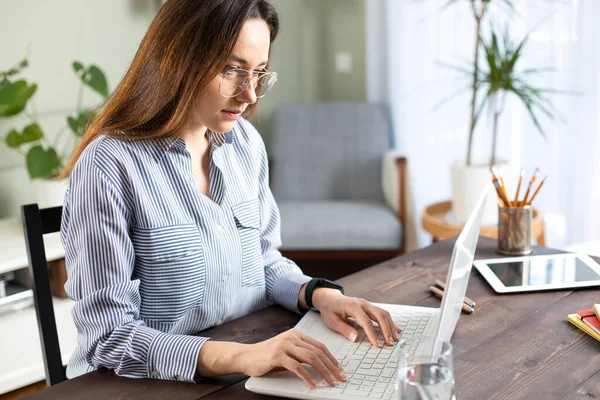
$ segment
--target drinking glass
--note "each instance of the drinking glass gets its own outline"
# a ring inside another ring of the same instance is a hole
[[[412,340],[401,340],[397,347],[398,355],[398,366],[396,380],[396,399],[401,400],[455,400],[454,389],[453,347],[449,342],[438,342],[435,352],[436,356],[413,356],[412,352],[416,346]]]

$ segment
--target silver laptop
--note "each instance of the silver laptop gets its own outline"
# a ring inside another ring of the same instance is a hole
[[[295,327],[325,344],[342,365],[348,379],[331,388],[310,366],[306,366],[318,382],[317,387],[313,389],[294,374],[286,370],[280,371],[273,371],[261,377],[252,377],[246,383],[245,388],[256,393],[302,399],[390,399],[394,395],[397,360],[395,348],[386,346],[380,349],[371,345],[363,330],[359,328],[359,339],[355,342],[351,342],[325,325],[318,313],[309,311]],[[446,288],[440,308],[435,308],[373,303],[390,312],[395,323],[403,329],[401,339],[406,340],[409,354],[417,356],[433,356],[440,353],[439,343],[450,340],[462,310],[462,305],[472,267],[486,196],[484,192],[477,203],[462,231],[455,243],[446,280]],[[383,342],[382,333],[378,331],[379,340]]]

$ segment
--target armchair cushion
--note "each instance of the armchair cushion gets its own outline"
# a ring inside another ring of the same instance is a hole
[[[295,104],[280,106],[275,110],[273,118],[273,141],[271,155],[273,159],[272,182],[271,186],[275,197],[278,201],[296,201],[300,200],[315,201],[350,199],[360,201],[383,201],[381,174],[381,159],[384,153],[392,147],[392,136],[388,110],[385,105],[365,103],[327,103],[323,104]]]
[[[403,228],[394,213],[382,202],[338,201],[293,201],[279,202],[279,206],[281,217],[282,250],[384,250],[392,250],[400,247]]]

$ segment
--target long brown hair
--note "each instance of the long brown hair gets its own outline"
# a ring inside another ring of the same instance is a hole
[[[144,139],[168,136],[177,137],[186,125],[196,100],[209,83],[223,68],[232,52],[242,27],[247,20],[255,18],[263,19],[269,27],[271,44],[276,37],[279,29],[279,20],[276,10],[268,0],[168,0],[162,7],[152,22],[127,72],[115,90],[100,108],[97,117],[90,125],[59,177],[63,178],[69,176],[84,149],[101,134],[130,139]],[[247,106],[244,116],[252,115],[256,105]]]

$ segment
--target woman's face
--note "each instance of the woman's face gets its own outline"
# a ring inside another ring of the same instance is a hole
[[[210,83],[196,103],[192,118],[195,128],[204,127],[216,132],[226,132],[230,131],[247,106],[256,102],[257,98],[252,84],[248,85],[240,94],[234,97],[224,97],[220,92],[219,87],[224,75],[218,74]],[[250,19],[243,26],[232,53],[223,72],[233,68],[240,68],[250,71],[261,71],[265,69],[268,61],[270,42],[270,34],[269,29],[265,21],[261,19]]]

